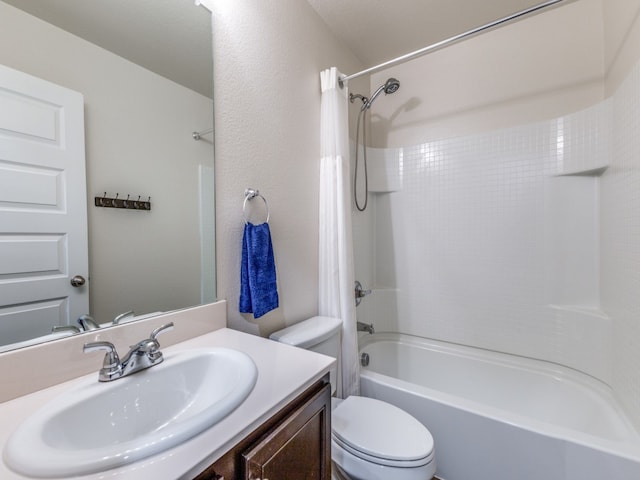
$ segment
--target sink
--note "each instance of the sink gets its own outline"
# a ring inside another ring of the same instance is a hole
[[[240,351],[223,348],[166,353],[164,363],[112,382],[99,383],[97,377],[86,380],[52,400],[22,423],[9,439],[4,450],[4,462],[18,473],[40,478],[53,478],[94,473],[125,465],[176,446],[216,424],[243,402],[252,390],[257,378],[257,368],[249,356]]]

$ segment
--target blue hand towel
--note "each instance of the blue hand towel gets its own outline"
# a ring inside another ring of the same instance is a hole
[[[268,222],[257,225],[246,223],[243,236],[241,272],[241,284],[239,304],[239,310],[243,313],[253,313],[254,318],[258,318],[279,306],[276,277],[276,271],[270,232]]]

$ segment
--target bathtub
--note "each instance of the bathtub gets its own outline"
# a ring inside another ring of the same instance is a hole
[[[369,355],[369,366],[361,368],[361,394],[397,405],[421,421],[433,434],[436,449],[437,477],[447,480],[640,480],[640,436],[628,420],[607,386],[591,377],[555,364],[400,334],[374,334],[360,337],[360,351]]]

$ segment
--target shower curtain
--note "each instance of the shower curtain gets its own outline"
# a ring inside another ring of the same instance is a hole
[[[332,68],[321,72],[321,142],[319,240],[319,315],[340,318],[342,322],[341,381],[338,385],[338,396],[342,398],[359,393],[359,374],[354,287],[354,266],[351,218],[347,96],[346,88],[341,88],[338,81],[339,73],[336,68]]]

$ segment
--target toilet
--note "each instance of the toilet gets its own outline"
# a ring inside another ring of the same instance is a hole
[[[435,473],[434,441],[428,429],[408,413],[393,405],[376,399],[357,396],[350,396],[343,400],[332,397],[332,427],[331,438],[333,463],[343,477],[348,480],[431,480]],[[340,361],[340,336],[342,323],[340,319],[317,316],[272,333],[269,339],[331,356]],[[333,395],[340,377],[340,368],[336,366],[329,372]]]

